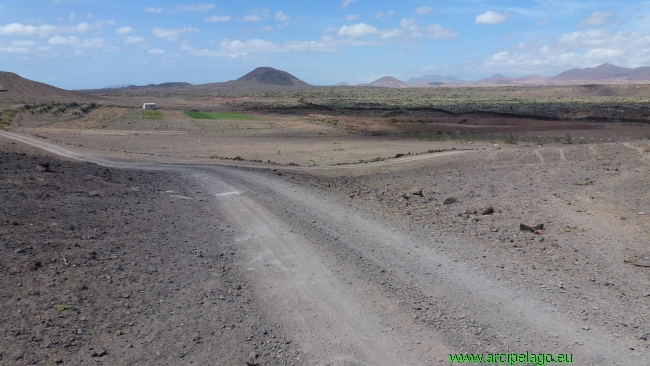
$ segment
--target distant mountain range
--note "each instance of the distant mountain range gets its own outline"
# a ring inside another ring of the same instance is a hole
[[[235,80],[196,85],[185,82],[170,82],[140,86],[130,85],[122,85],[94,90],[70,91],[23,78],[11,72],[0,72],[0,104],[6,104],[26,102],[65,101],[74,101],[96,100],[100,96],[120,95],[125,96],[153,96],[168,97],[184,93],[209,94],[213,92],[240,92],[285,89],[298,89],[314,87],[284,71],[268,67],[259,67]],[[337,84],[336,87],[359,87],[408,88],[442,86],[481,86],[591,84],[650,82],[650,67],[626,68],[606,63],[593,68],[575,68],[551,77],[535,75],[513,78],[509,78],[501,74],[475,81],[460,80],[452,76],[434,75],[427,75],[402,81],[390,76],[383,77],[369,84],[360,84],[353,86],[344,82]]]
[[[545,77],[537,75],[531,75],[522,77],[510,78],[497,74],[491,77],[474,81],[467,81],[458,79],[452,76],[428,75],[416,78],[412,78],[405,82],[389,76],[383,77],[369,84],[360,84],[356,86],[366,86],[398,88],[442,86],[456,86],[460,85],[471,86],[526,85],[582,84],[587,83],[613,83],[636,82],[650,82],[650,67],[645,66],[632,69],[606,63],[596,67],[581,69],[577,68],[566,71],[552,77]]]

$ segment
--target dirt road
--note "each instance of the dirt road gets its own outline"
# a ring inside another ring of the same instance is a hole
[[[174,169],[204,188],[215,208],[229,223],[235,237],[237,266],[251,284],[253,296],[265,311],[266,319],[282,325],[288,340],[299,350],[294,357],[294,364],[335,365],[432,365],[449,363],[449,353],[532,353],[571,354],[576,365],[648,365],[650,359],[645,352],[632,352],[627,341],[597,326],[585,329],[574,317],[560,312],[552,304],[522,287],[514,288],[501,283],[496,272],[483,272],[463,262],[463,247],[471,244],[432,231],[426,240],[378,213],[357,208],[336,197],[326,195],[315,189],[290,183],[270,173],[230,167],[199,165],[161,165],[151,162],[125,163],[98,156],[91,157],[36,139],[12,136],[13,138],[63,156],[117,168]]]

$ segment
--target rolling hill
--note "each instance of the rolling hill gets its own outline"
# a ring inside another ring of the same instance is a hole
[[[10,72],[0,72],[0,104],[35,103],[46,102],[50,101],[63,102],[75,101],[79,102],[84,101],[93,101],[98,99],[94,96],[79,92],[61,89],[47,84],[30,80]]]

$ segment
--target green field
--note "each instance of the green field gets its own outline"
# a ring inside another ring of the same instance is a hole
[[[191,110],[193,111],[184,111],[185,114],[192,118],[197,119],[227,120],[260,120],[259,118],[241,113],[237,112],[203,112],[197,111]]]
[[[161,111],[151,110],[143,110],[143,118],[145,119],[162,120],[163,118],[162,112]]]

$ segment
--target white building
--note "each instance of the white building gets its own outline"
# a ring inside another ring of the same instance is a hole
[[[156,104],[154,103],[144,103],[143,105],[143,109],[148,110],[156,110]]]

